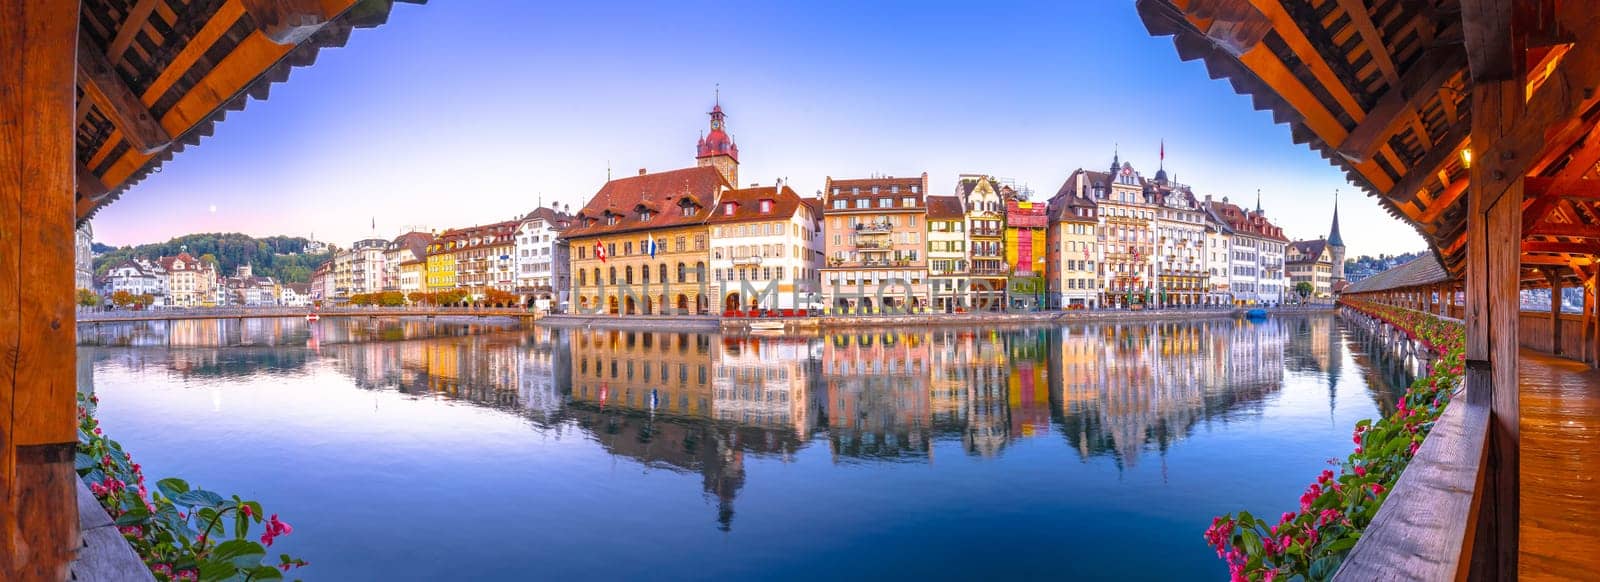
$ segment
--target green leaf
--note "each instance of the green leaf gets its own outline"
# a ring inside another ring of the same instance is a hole
[[[208,559],[200,562],[198,566],[199,574],[199,580],[202,582],[208,582],[225,580],[234,576],[238,573],[238,568],[231,562],[225,560],[213,559]]]
[[[1325,546],[1324,551],[1330,554],[1338,554],[1350,549],[1359,541],[1360,534],[1358,532],[1351,535],[1340,538],[1329,543]]]
[[[119,526],[137,525],[142,524],[149,520],[150,516],[148,510],[144,507],[133,507],[115,519],[115,524]]]
[[[235,539],[222,542],[211,553],[209,558],[215,560],[226,560],[241,569],[250,569],[261,565],[261,561],[265,556],[265,549],[259,544],[252,541]]]
[[[174,499],[179,495],[185,492],[189,491],[189,485],[181,479],[175,478],[166,478],[157,482],[157,489],[164,495],[169,498]]]
[[[79,471],[84,471],[93,467],[97,464],[94,458],[82,452],[77,452],[75,455],[75,469]]]
[[[268,565],[263,565],[248,570],[252,580],[280,580],[284,577],[278,568]]]
[[[176,504],[187,507],[215,507],[223,502],[223,498],[219,495],[209,491],[196,489],[182,493],[177,496],[173,499]]]

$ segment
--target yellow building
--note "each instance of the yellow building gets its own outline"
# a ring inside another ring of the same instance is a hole
[[[568,242],[573,309],[580,313],[633,314],[707,314],[712,300],[708,220],[723,194],[737,184],[738,150],[725,128],[725,116],[718,103],[711,113],[710,132],[697,143],[696,167],[651,174],[641,168],[638,175],[608,181],[575,216],[575,224],[562,234]]]
[[[715,398],[713,387],[712,366],[717,357],[717,348],[709,336],[669,333],[589,330],[573,332],[570,341],[570,396],[573,401],[611,407],[709,418],[713,417]]]
[[[428,245],[426,261],[426,291],[435,292],[453,289],[456,287],[456,258],[453,251],[461,241],[460,233],[454,230],[450,230],[441,235]]]
[[[706,222],[721,193],[730,186],[715,166],[701,166],[653,174],[645,173],[608,182],[576,216],[576,224],[563,235],[569,240],[573,307],[580,313],[633,314],[707,314],[711,294],[709,266],[709,232]]]
[[[1098,306],[1100,284],[1096,266],[1099,254],[1097,229],[1098,221],[1098,209],[1093,199],[1085,195],[1070,179],[1048,202],[1048,226],[1046,232],[1046,293],[1048,306],[1053,309],[1091,309]]]
[[[1045,203],[1035,203],[1008,198],[1006,202],[1005,254],[1008,273],[1008,300],[1010,308],[1041,308],[1045,305],[1046,239],[1047,216]]]

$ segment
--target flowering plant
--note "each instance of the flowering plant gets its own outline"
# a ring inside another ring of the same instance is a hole
[[[1301,496],[1297,511],[1285,511],[1275,523],[1243,511],[1215,518],[1203,537],[1228,564],[1234,581],[1271,581],[1277,578],[1330,579],[1367,526],[1455,392],[1463,373],[1463,325],[1425,313],[1344,298],[1342,304],[1395,326],[1439,355],[1428,374],[1414,381],[1397,404],[1396,410],[1374,422],[1369,419],[1358,421],[1352,435],[1355,450],[1343,460],[1329,459],[1337,469],[1325,469]]]
[[[181,479],[170,478],[157,481],[155,492],[148,489],[141,466],[133,461],[117,441],[105,437],[94,414],[97,397],[78,394],[79,441],[75,461],[76,471],[157,580],[164,582],[182,580],[232,580],[245,581],[279,579],[289,570],[307,565],[305,561],[281,553],[276,564],[263,563],[267,550],[277,537],[291,533],[293,528],[273,514],[266,517],[259,503],[192,487]],[[251,524],[264,524],[264,533],[255,541],[249,540]]]

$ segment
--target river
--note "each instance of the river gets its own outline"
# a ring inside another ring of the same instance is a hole
[[[1269,516],[1296,507],[1299,494],[1331,458],[1349,453],[1352,424],[1390,408],[1409,375],[1333,314],[1242,320],[1094,324],[981,332],[957,329],[836,333],[806,338],[548,329],[416,319],[250,319],[106,324],[80,327],[79,389],[99,394],[102,423],[153,479],[179,475],[195,485],[258,500],[296,528],[268,552],[289,552],[312,563],[295,573],[308,580],[747,578],[781,579],[1012,578],[1218,579],[1227,572],[1199,535],[1213,515],[1243,509]]]

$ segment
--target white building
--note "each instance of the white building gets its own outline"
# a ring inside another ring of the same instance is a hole
[[[750,309],[755,304],[767,309],[821,309],[820,268],[822,263],[823,243],[818,209],[785,185],[725,191],[720,197],[707,223],[711,231],[710,267],[723,311]]]
[[[564,301],[570,287],[569,274],[569,263],[565,255],[566,245],[559,241],[560,234],[572,224],[572,216],[553,207],[540,207],[526,215],[518,225],[515,248],[515,286],[518,294],[528,300],[555,302],[557,306]]]
[[[293,307],[301,307],[309,305],[312,301],[310,285],[306,283],[290,283],[279,286],[279,296],[277,301],[280,306]]]
[[[1285,286],[1284,254],[1288,241],[1282,234],[1281,229],[1267,220],[1258,202],[1256,210],[1248,211],[1230,203],[1225,196],[1220,202],[1210,201],[1207,206],[1214,219],[1229,226],[1229,290],[1234,304],[1255,305],[1281,303]]]
[[[159,272],[147,261],[125,260],[110,268],[105,275],[101,293],[108,298],[118,292],[126,292],[135,296],[147,294],[154,296],[164,295],[165,289],[164,273]]]
[[[350,251],[351,257],[348,262],[349,294],[381,292],[383,288],[386,270],[385,252],[390,242],[382,239],[364,239],[355,242]]]
[[[83,225],[76,230],[75,251],[75,283],[77,289],[94,290],[93,245],[92,241],[93,231],[90,223],[86,221]]]

